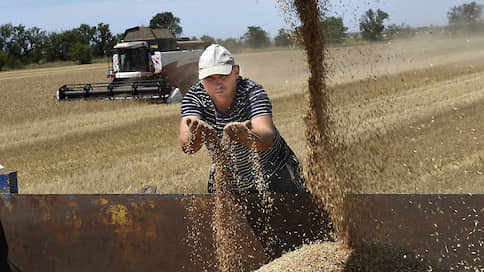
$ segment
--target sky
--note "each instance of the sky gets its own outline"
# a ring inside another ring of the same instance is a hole
[[[112,33],[123,33],[125,29],[137,26],[148,26],[150,20],[155,14],[168,11],[180,18],[184,36],[189,37],[207,35],[216,38],[240,38],[247,30],[248,26],[259,26],[273,37],[277,35],[279,28],[290,28],[276,0],[98,0],[0,0],[0,24],[11,23],[16,26],[20,24],[30,27],[36,26],[48,32],[59,32],[77,27],[83,23],[94,26],[101,22],[109,25]],[[389,20],[385,21],[386,24],[407,24],[411,26],[447,25],[447,12],[451,7],[473,2],[465,0],[328,0],[328,14],[342,17],[345,25],[351,31],[359,31],[358,23],[360,18],[368,8],[381,9],[389,14]],[[479,4],[484,4],[484,0],[473,0]]]

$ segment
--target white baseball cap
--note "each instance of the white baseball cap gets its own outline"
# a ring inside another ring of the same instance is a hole
[[[205,50],[202,54],[199,59],[199,78],[200,80],[212,75],[217,74],[223,75],[227,75],[231,73],[233,65],[235,64],[234,59],[230,52],[222,46],[217,44],[213,44],[208,47]]]

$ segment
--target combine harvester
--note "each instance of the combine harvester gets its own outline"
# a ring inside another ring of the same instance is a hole
[[[16,172],[0,172],[0,271],[86,271],[217,271],[214,236],[211,224],[215,195],[108,194],[28,195],[18,194]],[[400,258],[417,256],[448,271],[484,271],[484,262],[480,255],[484,242],[484,229],[481,222],[484,214],[484,195],[459,195],[365,194],[352,196],[352,200],[361,210],[358,218],[354,218],[357,227],[351,230],[351,234],[366,242],[385,248],[408,253]],[[323,238],[327,232],[325,220],[316,210],[314,204],[293,195],[275,195],[270,223],[272,227],[271,233],[256,224],[264,215],[259,209],[249,206],[251,216],[235,215],[240,231],[237,245],[243,253],[243,264],[248,272],[257,269],[269,260],[261,244],[269,236],[277,242],[276,255],[310,241]]]
[[[60,87],[57,92],[57,100],[88,99],[159,99],[167,103],[176,102],[180,100],[189,87],[197,81],[197,68],[199,57],[208,43],[201,41],[190,41],[186,39],[177,40],[167,29],[157,28],[135,27],[125,30],[123,41],[114,46],[115,53],[112,58],[112,69],[109,70],[108,77],[112,79],[110,82],[100,83],[67,84]]]

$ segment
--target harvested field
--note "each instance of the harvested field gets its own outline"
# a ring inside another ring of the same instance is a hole
[[[367,160],[374,170],[366,174],[364,190],[368,192],[435,193],[482,193],[484,177],[484,121],[484,38],[469,37],[460,39],[413,40],[371,45],[330,49],[330,84],[333,89],[336,114],[341,132],[350,140],[354,135],[367,138],[372,145],[373,154],[358,154],[355,147],[355,160]],[[136,101],[89,101],[57,102],[54,97],[56,89],[64,83],[105,81],[106,64],[89,65],[4,72],[0,73],[0,155],[0,163],[10,170],[18,170],[20,193],[136,193],[146,184],[157,185],[160,193],[192,193],[205,192],[209,166],[205,149],[193,156],[187,156],[180,151],[176,141],[179,121],[179,105],[165,105]],[[234,57],[241,65],[243,74],[263,84],[273,100],[275,124],[298,155],[303,159],[305,146],[301,116],[304,111],[307,73],[304,52],[300,50],[281,50],[277,51],[239,54]],[[372,132],[383,130],[384,137],[372,140]]]

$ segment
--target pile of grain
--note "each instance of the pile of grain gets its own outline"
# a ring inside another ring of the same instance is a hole
[[[323,271],[328,272],[353,271],[377,271],[410,272],[449,271],[449,269],[425,259],[421,256],[391,246],[371,244],[361,245],[356,248],[350,248],[341,242],[322,242],[304,246],[299,249],[284,255],[280,258],[260,268],[257,272],[288,272],[292,271],[317,272]]]
[[[305,245],[299,249],[288,253],[277,259],[269,264],[264,266],[257,270],[259,272],[271,272],[290,271],[299,272],[322,271],[344,271],[346,261],[351,254],[351,250],[341,242],[322,242],[309,245]]]

